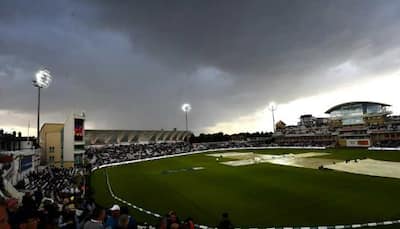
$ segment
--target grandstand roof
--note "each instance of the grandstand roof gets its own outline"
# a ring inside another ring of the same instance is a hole
[[[183,141],[188,139],[193,134],[189,131],[171,130],[85,130],[85,140],[87,145],[96,145],[129,143],[148,142],[158,142],[179,141]]]
[[[340,109],[344,106],[354,105],[359,104],[378,105],[385,106],[390,106],[392,105],[377,102],[365,101],[355,101],[351,102],[348,102],[340,104],[337,105],[332,107],[324,113],[328,114],[332,112],[333,111]]]

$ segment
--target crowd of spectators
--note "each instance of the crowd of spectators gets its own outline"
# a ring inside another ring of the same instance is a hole
[[[374,142],[373,147],[381,147],[386,148],[384,147],[391,148],[400,148],[400,142],[398,141],[390,140],[386,140],[388,141],[384,141]]]
[[[108,215],[106,210],[100,207],[94,209],[91,216],[89,220],[84,224],[83,229],[105,229],[103,228],[110,229],[137,229],[138,227],[135,219],[129,214],[129,209],[125,206],[121,207],[118,205],[114,205],[108,210]]]
[[[30,173],[20,182],[16,186],[24,195],[21,200],[14,198],[4,198],[0,199],[0,220],[3,224],[3,228],[18,229],[33,228],[46,228],[79,229],[86,220],[86,218],[95,207],[95,203],[85,196],[86,189],[85,180],[85,175],[82,170],[61,168],[46,168],[41,170]]]
[[[23,179],[19,185],[23,186],[25,190],[34,190],[43,192],[45,196],[54,199],[58,199],[65,195],[69,194],[74,195],[72,194],[80,195],[84,190],[84,184],[82,179],[78,179],[83,176],[83,171],[79,169],[73,168],[47,168],[39,171],[35,171],[30,173]]]
[[[171,155],[180,153],[189,152],[193,149],[190,143],[183,142],[176,143],[164,143],[142,144],[118,145],[107,146],[100,148],[91,148],[87,150],[86,154],[88,158],[89,163],[94,167],[101,165],[119,162],[147,158],[167,155]]]
[[[119,206],[115,204],[108,210],[109,214],[108,215],[106,210],[100,207],[94,209],[93,213],[88,221],[84,224],[83,229],[128,229],[147,228],[154,229],[152,228],[167,229],[191,229],[200,228],[200,225],[195,224],[193,218],[189,217],[183,221],[180,219],[175,211],[170,211],[161,218],[157,226],[150,226],[146,225],[142,226],[138,226],[134,217],[129,214],[128,208]],[[216,228],[223,229],[233,229],[234,227],[227,213],[223,213],[221,219]]]
[[[372,139],[373,139],[372,144],[373,147],[379,147],[396,148],[400,147],[400,125],[398,124],[393,124],[389,125],[370,125],[368,129],[368,133],[370,134]]]
[[[7,200],[0,198],[0,228],[4,229],[94,229],[153,229],[157,228],[164,229],[193,229],[201,227],[194,222],[193,218],[189,217],[182,222],[175,211],[170,211],[160,219],[158,224],[152,225],[143,224],[139,225],[129,211],[128,207],[115,204],[108,210],[96,205],[92,202],[76,206],[78,202],[71,198],[65,198],[62,203],[58,203],[46,198],[41,201],[34,195],[28,193],[24,196],[21,204],[15,199],[11,198]],[[233,229],[234,227],[229,218],[227,213],[223,213],[220,222],[216,224],[218,229]],[[78,208],[84,209],[83,213],[77,213]]]
[[[186,142],[168,143],[137,144],[123,145],[114,145],[97,148],[93,147],[88,149],[86,153],[88,160],[92,167],[113,163],[142,159],[177,154],[211,149],[232,148],[257,147],[266,146],[266,144],[261,142],[247,142],[242,141],[238,142],[226,142],[204,143],[195,143],[191,144]]]
[[[283,141],[279,143],[279,146],[292,147],[330,147],[334,146],[335,143],[334,142],[330,140],[322,141],[312,141],[308,140],[310,141],[300,141],[294,142],[296,141],[289,142],[285,142]]]

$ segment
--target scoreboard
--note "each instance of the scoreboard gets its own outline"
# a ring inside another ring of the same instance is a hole
[[[84,133],[84,120],[82,119],[75,119],[74,122],[74,140],[77,141],[83,141]]]

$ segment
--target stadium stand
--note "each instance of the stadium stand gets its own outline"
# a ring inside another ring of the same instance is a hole
[[[104,145],[126,143],[132,144],[135,143],[151,143],[168,142],[172,142],[187,141],[192,135],[192,133],[188,131],[170,130],[85,130],[85,137],[86,145]]]
[[[138,159],[142,159],[152,157],[175,154],[185,152],[189,152],[192,148],[190,144],[183,142],[178,143],[165,143],[141,144],[123,145],[119,145],[107,146],[99,148],[93,147],[88,149],[86,154],[90,164],[94,167],[106,164]]]
[[[85,197],[86,189],[83,172],[76,169],[47,168],[39,171],[30,173],[20,182],[16,185],[19,190],[25,192],[21,200],[12,197],[9,193],[5,192],[5,194],[0,201],[0,208],[4,208],[0,217],[8,218],[8,222],[3,222],[2,228],[10,228],[14,229],[25,228],[79,228],[82,223],[86,221],[86,217],[94,207],[94,203]]]
[[[276,131],[273,137],[275,143],[282,146],[310,146],[353,147],[388,147],[395,148],[400,146],[400,116],[393,115],[388,109],[390,105],[381,103],[360,101],[362,102],[350,102],[337,105],[325,112],[331,116],[326,118],[315,117],[309,114],[300,116],[300,120],[297,125],[292,125],[286,126],[285,122],[279,121],[276,125]]]
[[[142,132],[138,135],[131,132],[122,132],[118,131],[110,134],[116,138],[111,140],[104,131],[92,132],[89,138],[90,143],[85,151],[85,166],[78,168],[68,168],[42,167],[20,174],[21,179],[14,185],[9,179],[15,171],[12,165],[13,155],[4,154],[0,157],[2,174],[0,184],[0,220],[0,228],[66,228],[85,228],[85,229],[110,227],[108,228],[155,228],[134,220],[134,217],[129,215],[125,206],[113,206],[107,214],[105,210],[95,204],[90,197],[90,188],[87,184],[91,169],[100,166],[143,159],[147,159],[206,150],[219,149],[277,146],[272,144],[268,135],[264,136],[260,135],[252,138],[246,137],[247,140],[192,143],[184,140],[192,134],[188,132]],[[316,118],[310,115],[304,115],[297,126],[286,126],[283,122],[279,122],[274,138],[279,145],[296,147],[313,146],[323,147],[335,145],[337,136],[343,136],[355,134],[361,135],[367,133],[376,147],[399,147],[400,131],[400,117],[394,116],[385,117],[387,122],[365,126],[333,128],[329,120],[322,118]],[[175,212],[171,211],[161,218],[158,228],[198,228],[191,218],[181,221]],[[221,225],[228,224],[224,215],[221,221]],[[10,146],[3,142],[3,148]],[[24,193],[21,197],[17,197],[19,193]],[[157,138],[164,141],[157,143]],[[139,143],[148,141],[146,144]]]
[[[89,164],[92,168],[108,164],[141,159],[171,155],[211,149],[232,148],[257,147],[267,146],[266,144],[257,142],[225,142],[203,143],[196,143],[192,144],[185,142],[178,142],[176,143],[164,143],[142,144],[120,145],[115,145],[100,147],[92,147],[88,149],[86,153]]]

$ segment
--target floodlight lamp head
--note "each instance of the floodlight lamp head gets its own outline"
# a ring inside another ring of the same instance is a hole
[[[186,103],[182,105],[182,110],[185,112],[189,112],[191,109],[191,105],[187,103]]]
[[[48,88],[52,80],[52,77],[49,70],[45,69],[40,69],[35,75],[35,77],[33,81],[33,85],[36,87],[41,88]]]

